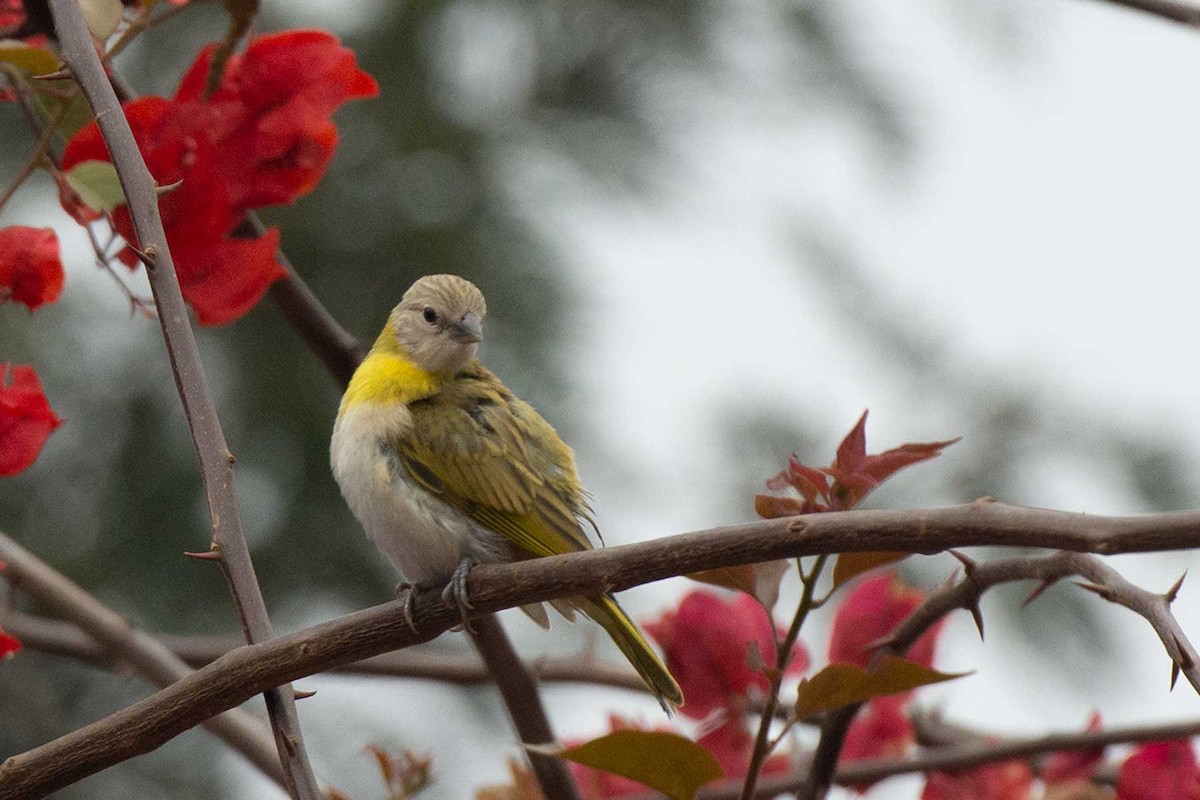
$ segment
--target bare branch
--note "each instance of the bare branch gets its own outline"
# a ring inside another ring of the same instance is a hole
[[[79,635],[90,647],[111,658],[116,658],[135,669],[142,677],[159,687],[167,686],[191,673],[192,669],[152,636],[133,627],[121,616],[7,536],[0,532],[0,558],[6,565],[0,576],[43,605],[73,622],[90,635]],[[284,778],[269,727],[242,710],[232,709],[212,718],[204,724],[213,733],[241,753],[268,777],[283,786]],[[65,626],[78,633],[73,626]]]
[[[224,556],[221,563],[232,590],[248,642],[269,639],[273,633],[242,530],[233,481],[232,461],[200,362],[159,211],[155,182],[142,158],[116,96],[98,56],[77,0],[51,0],[50,6],[61,47],[61,55],[89,100],[121,181],[138,240],[137,246],[146,257],[147,269],[170,362],[199,458],[212,520],[213,540]],[[306,755],[291,688],[286,686],[264,693],[291,794],[300,800],[318,800],[322,797]]]
[[[351,663],[334,670],[338,673],[365,676],[422,679],[464,686],[473,686],[492,683],[488,667],[474,655],[460,655],[423,651],[398,651]],[[74,625],[53,619],[8,610],[3,617],[4,630],[18,638],[27,650],[71,658],[97,667],[112,669],[120,667],[121,661]],[[627,666],[599,662],[591,654],[575,657],[548,657],[531,661],[529,668],[539,682],[590,684],[646,693],[645,683]],[[192,669],[209,664],[242,644],[242,640],[221,636],[185,636],[152,632],[152,637],[165,646]]]

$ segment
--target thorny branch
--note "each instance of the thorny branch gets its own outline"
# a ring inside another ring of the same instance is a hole
[[[1159,637],[1172,660],[1172,686],[1180,670],[1200,694],[1200,674],[1196,652],[1168,608],[1179,588],[1178,583],[1164,594],[1155,594],[1133,585],[1092,554],[1060,552],[1050,555],[1012,559],[981,565],[961,554],[954,553],[964,565],[965,577],[956,583],[949,583],[936,590],[880,644],[874,656],[876,660],[887,654],[902,655],[922,633],[951,611],[960,608],[970,611],[982,635],[983,631],[979,600],[986,590],[1001,583],[1033,579],[1040,582],[1029,598],[1034,599],[1047,587],[1064,577],[1079,576],[1086,579],[1080,586],[1137,613],[1148,621]],[[861,705],[853,705],[833,712],[822,722],[820,739],[806,779],[797,796],[803,800],[823,799],[832,783],[838,758],[851,722]]]
[[[99,653],[128,665],[143,677],[160,688],[171,684],[190,673],[192,669],[152,636],[131,626],[124,618],[4,534],[0,532],[0,559],[5,565],[0,577],[50,610],[71,621],[87,634],[80,637]],[[261,721],[238,709],[232,709],[214,717],[205,724],[208,729],[242,754],[268,777],[283,787],[284,779],[269,728]]]
[[[149,276],[172,369],[199,458],[212,521],[213,545],[232,590],[248,642],[272,638],[273,633],[242,529],[233,481],[232,460],[204,375],[161,220],[155,183],[140,153],[114,91],[97,54],[77,0],[49,0],[63,58],[90,103],[119,176]],[[322,796],[306,755],[291,687],[282,686],[264,694],[289,790],[297,800],[317,800]]]
[[[471,570],[467,585],[478,615],[561,597],[617,591],[661,579],[726,566],[852,550],[909,550],[932,553],[969,545],[1035,545],[1035,539],[1111,552],[1114,548],[1146,550],[1143,540],[1124,538],[1132,530],[1173,550],[1185,519],[1195,525],[1198,515],[1168,514],[1139,517],[1092,517],[985,503],[941,509],[903,512],[850,511],[751,523],[626,545],[506,564],[486,564]],[[239,648],[146,699],[97,722],[7,760],[0,768],[0,799],[35,798],[160,745],[219,711],[235,706],[267,688],[384,652],[430,640],[459,622],[459,613],[443,604],[438,589],[418,592],[413,613],[419,634],[408,631],[400,604],[391,603],[351,614],[271,641]],[[976,567],[971,579],[935,592],[894,634],[890,645],[900,652],[934,621],[955,608],[972,608],[982,585],[1033,578],[1045,580],[1078,574],[1099,585],[1105,580],[1096,560],[1061,552],[1041,559],[1020,559]],[[1063,533],[1051,527],[1057,520],[1069,520]],[[989,519],[994,526],[990,532],[978,520]],[[1085,521],[1091,521],[1093,531],[1085,536]]]

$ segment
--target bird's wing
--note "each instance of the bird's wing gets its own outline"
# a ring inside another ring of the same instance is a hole
[[[492,374],[479,366],[452,379],[436,395],[409,405],[414,424],[395,441],[396,449],[411,477],[485,527],[503,535],[528,554],[543,557],[592,547],[580,524],[580,517],[591,520],[586,498],[576,474],[571,451],[551,427],[531,406],[515,398]]]

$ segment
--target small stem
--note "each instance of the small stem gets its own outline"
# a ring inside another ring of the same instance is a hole
[[[791,653],[803,624],[813,607],[813,597],[817,582],[829,556],[823,554],[818,556],[811,570],[807,575],[800,569],[800,575],[804,587],[802,597],[787,634],[777,648],[776,668],[770,679],[770,686],[761,716],[749,767],[742,789],[742,800],[751,800],[755,795],[759,775],[765,761],[782,736],[771,743],[769,736],[779,698],[780,687]]]

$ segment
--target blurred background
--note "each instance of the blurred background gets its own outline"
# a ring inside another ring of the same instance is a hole
[[[1197,508],[1200,380],[1194,375],[1196,186],[1200,185],[1200,118],[1193,79],[1200,69],[1200,33],[1093,0],[870,0],[788,3],[456,0],[419,2],[264,2],[260,30],[316,25],[336,32],[381,84],[381,96],[340,110],[341,148],[321,186],[294,206],[267,211],[299,273],[348,329],[370,338],[416,276],[454,271],[478,283],[489,300],[485,360],[572,443],[608,543],[622,543],[754,518],[752,496],[794,450],[809,464],[824,464],[864,408],[869,408],[868,450],[963,435],[942,459],[905,471],[868,502],[877,508],[957,503],[981,497],[1105,514]],[[22,189],[0,224],[56,225],[69,271],[62,301],[31,316],[17,306],[0,307],[0,359],[36,366],[55,411],[66,420],[31,470],[0,482],[0,527],[147,630],[236,634],[236,616],[219,570],[180,554],[208,547],[207,516],[198,471],[156,324],[134,316],[43,178]],[[233,453],[247,531],[275,627],[284,632],[391,598],[396,576],[361,533],[329,476],[327,446],[339,391],[268,301],[232,326],[199,331],[203,356]],[[1168,694],[1169,660],[1142,621],[1065,586],[1021,611],[1022,588],[987,597],[988,642],[980,644],[969,619],[954,619],[942,638],[938,666],[977,674],[921,695],[955,720],[1010,734],[1080,727],[1094,708],[1112,725],[1200,716],[1200,701],[1184,686]],[[473,786],[503,780],[517,748],[495,691],[416,681],[320,676],[303,681],[302,719],[318,775],[359,800],[383,796],[366,744],[434,754],[432,799],[469,797]],[[27,651],[0,667],[0,756],[24,750],[145,696],[142,681]],[[226,798],[283,796],[205,733],[198,731],[59,793],[60,798]],[[130,48],[117,65],[139,92],[169,94],[195,50],[225,31],[220,7],[201,3]],[[620,691],[557,685],[545,690],[556,728],[565,739],[602,734],[610,711],[661,723],[652,700]],[[504,618],[522,653],[617,653],[586,624],[543,633],[517,615]],[[1114,559],[1127,577],[1162,591],[1196,558],[1191,553]],[[0,109],[0,175],[14,175],[34,144],[12,104]],[[636,618],[655,618],[690,587],[681,579],[630,591],[623,600]],[[910,581],[931,588],[955,566],[941,557],[911,559],[902,567]],[[1187,583],[1176,607],[1188,629],[1200,632],[1200,599]],[[920,781],[898,779],[876,787],[876,797],[917,797]],[[821,663],[828,612],[803,636]],[[426,647],[470,654],[461,633]],[[786,583],[781,612],[799,594]]]

